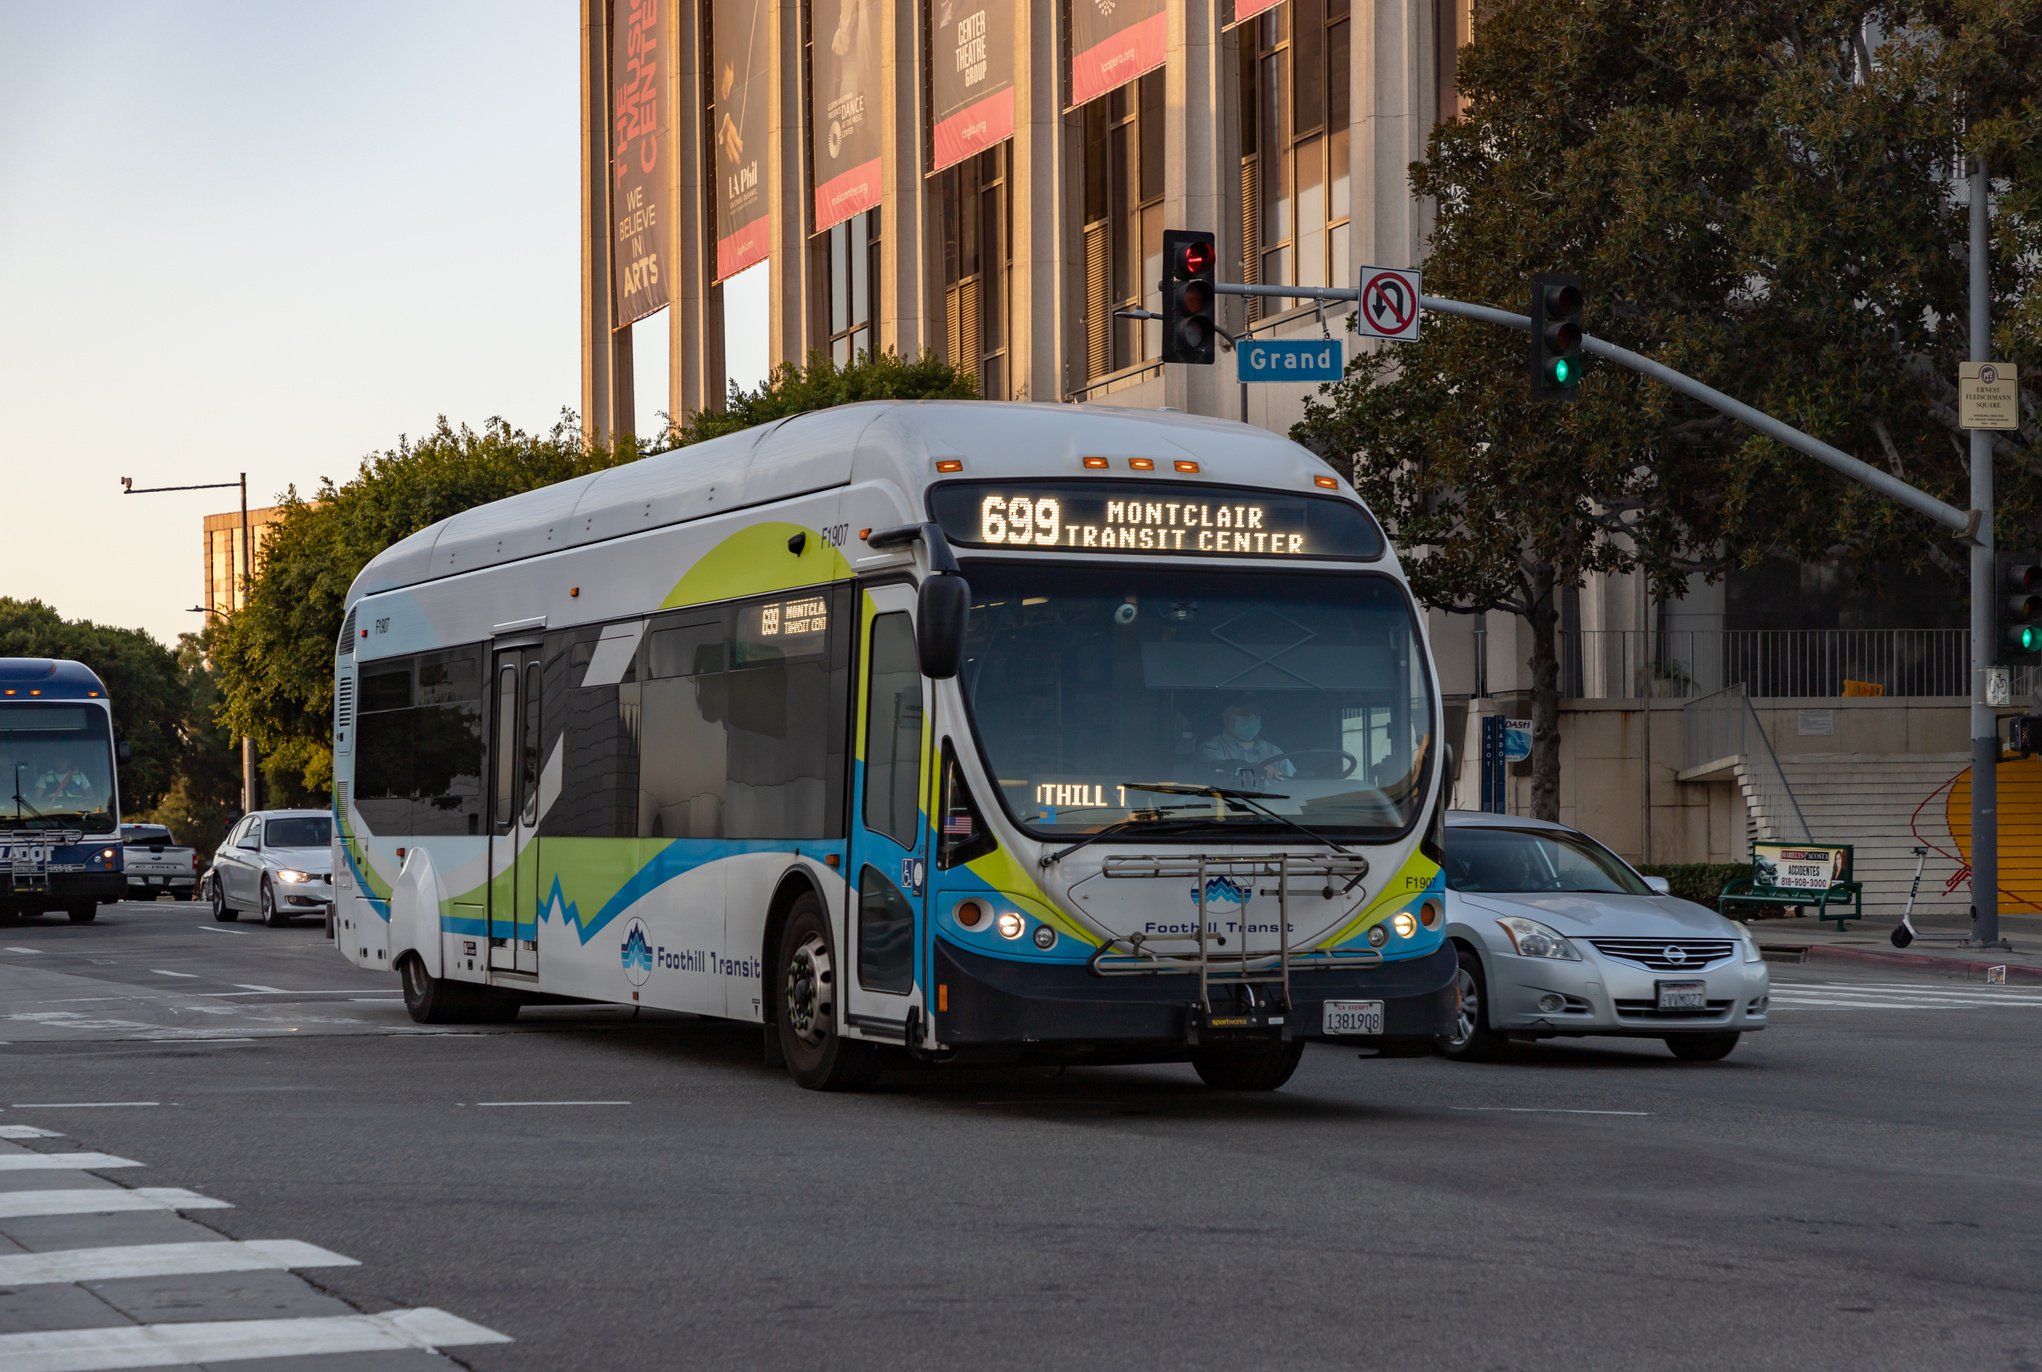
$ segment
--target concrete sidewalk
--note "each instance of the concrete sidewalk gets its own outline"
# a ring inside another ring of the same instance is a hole
[[[1749,926],[1769,961],[1834,960],[1899,969],[1924,970],[1967,979],[1982,979],[1990,968],[2005,966],[2007,981],[2042,984],[2042,915],[2001,914],[2000,937],[2013,948],[1960,947],[1955,938],[1969,933],[1968,921],[1952,916],[1916,917],[1912,923],[1918,938],[1905,949],[1896,948],[1889,937],[1900,921],[1892,915],[1877,915],[1854,921],[1840,934],[1835,925],[1808,916],[1750,921]]]

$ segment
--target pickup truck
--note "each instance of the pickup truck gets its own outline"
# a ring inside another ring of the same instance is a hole
[[[193,848],[177,845],[167,826],[129,822],[122,825],[125,869],[129,899],[152,900],[167,892],[177,899],[191,900],[196,896],[198,858]]]

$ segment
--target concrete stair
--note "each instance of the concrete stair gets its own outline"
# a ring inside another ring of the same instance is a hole
[[[1916,861],[1910,850],[1918,844],[1931,848],[1916,905],[1916,911],[1964,916],[1970,904],[1968,883],[1947,896],[1943,888],[1960,863],[1945,817],[1946,791],[1937,791],[1969,765],[1967,754],[1801,754],[1781,755],[1780,766],[1805,819],[1812,841],[1854,844],[1857,878],[1864,883],[1867,921],[1894,921],[1905,907]],[[1754,812],[1755,837],[1770,842],[1779,832],[1771,815]],[[1749,807],[1755,802],[1740,764],[1738,777]]]

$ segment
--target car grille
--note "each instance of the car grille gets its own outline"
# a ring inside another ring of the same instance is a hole
[[[1728,939],[1708,939],[1594,938],[1587,941],[1602,954],[1659,972],[1679,972],[1700,970],[1731,958],[1736,950],[1736,941]]]
[[[1617,1013],[1621,1018],[1671,1021],[1716,1019],[1727,1015],[1735,1003],[1730,1000],[1709,1000],[1706,1009],[1661,1010],[1652,999],[1618,999],[1613,1002]]]

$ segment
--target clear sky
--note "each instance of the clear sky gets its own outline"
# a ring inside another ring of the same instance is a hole
[[[122,497],[119,477],[149,486],[232,480],[245,469],[253,505],[351,473],[362,456],[429,428],[439,414],[476,424],[494,415],[534,429],[579,406],[577,8],[573,0],[356,0],[345,4],[0,0],[0,526],[0,594],[43,599],[65,615],[145,628],[166,641],[200,624],[202,515],[235,506],[233,490]],[[734,379],[753,385],[765,368],[763,267],[732,284],[729,316],[755,326],[727,342]],[[642,426],[664,408],[665,317],[638,329]]]

